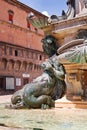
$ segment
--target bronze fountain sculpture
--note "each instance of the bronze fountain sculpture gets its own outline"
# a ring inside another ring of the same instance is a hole
[[[65,74],[71,75],[72,81],[75,81],[73,80],[74,78],[76,82],[80,82],[80,83],[84,88],[83,80],[85,80],[81,78],[82,74],[79,75],[79,72],[83,72],[83,70],[85,70],[84,66],[87,62],[87,30],[83,28],[87,27],[86,26],[86,21],[84,25],[84,21],[86,18],[87,17],[83,16],[78,19],[78,17],[77,17],[74,19],[71,18],[75,17],[75,0],[67,0],[68,11],[65,13],[63,10],[61,18],[55,15],[52,15],[50,18],[50,22],[49,24],[49,19],[44,19],[40,17],[38,20],[38,17],[34,18],[30,17],[30,23],[34,26],[44,30],[44,31],[46,35],[42,40],[43,46],[42,46],[45,53],[48,55],[49,59],[46,60],[41,66],[43,70],[43,74],[38,77],[31,82],[32,83],[27,84],[20,90],[14,93],[11,99],[11,103],[10,107],[13,108],[44,108],[42,109],[50,108],[55,106],[55,100],[56,100],[63,97],[66,92]],[[58,36],[59,33],[59,35],[63,33],[63,39],[65,38],[66,40],[66,37],[63,32],[67,32],[65,33],[68,34],[71,32],[66,28],[68,28],[76,33],[76,37],[74,37],[74,40],[61,46],[60,45],[57,41],[62,39]],[[78,68],[76,68],[71,71],[68,69],[67,71],[67,66],[71,67],[71,64]],[[66,27],[65,25],[65,30],[62,30],[62,26],[64,22],[67,23],[69,22],[69,25]],[[78,26],[76,23],[76,22],[82,25]],[[73,20],[73,24],[71,26],[70,22],[72,23]],[[62,19],[62,22],[58,22],[61,21]],[[82,27],[82,29],[79,28]],[[73,27],[74,29],[71,28]],[[60,33],[59,31],[60,29]]]
[[[12,104],[9,106],[12,108],[44,108],[42,109],[50,108],[55,106],[55,100],[60,98],[63,97],[66,91],[66,85],[64,80],[65,78],[65,71],[63,65],[57,62],[56,60],[57,54],[57,50],[58,48],[56,44],[56,39],[52,36],[49,35],[42,39],[43,45],[43,49],[45,53],[49,56],[49,59],[44,62],[41,66],[43,70],[43,74],[35,79],[30,83],[25,85],[22,89],[14,93],[11,99]]]

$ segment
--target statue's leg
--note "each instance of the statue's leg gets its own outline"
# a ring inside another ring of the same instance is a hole
[[[57,83],[56,83],[55,87],[51,96],[53,100],[56,100],[61,98],[65,95],[67,87],[65,81],[61,81]]]
[[[55,107],[55,103],[54,100],[52,100],[51,96],[43,95],[41,96],[37,99],[42,99],[42,101],[41,108],[44,109],[48,108]],[[43,101],[43,99],[44,99],[44,100]]]
[[[24,95],[24,99],[23,97],[24,101],[24,105],[25,103],[26,107],[33,108],[41,108],[43,103],[43,105],[47,105],[47,107],[54,107],[54,102],[51,98],[51,97],[46,95],[42,95],[38,97],[33,96],[35,95],[28,96]]]
[[[60,98],[62,98],[66,93],[67,87],[65,81],[63,81],[62,88],[62,92]]]

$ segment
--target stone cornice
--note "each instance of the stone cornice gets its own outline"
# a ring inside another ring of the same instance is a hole
[[[34,52],[44,54],[44,55],[46,54],[42,51],[36,50],[31,48],[23,47],[22,45],[18,45],[6,42],[2,41],[0,41],[0,45],[3,44],[1,45],[6,45],[12,47],[24,49],[31,51],[29,52]]]
[[[68,30],[70,34],[70,30],[72,30],[76,31],[85,27],[86,25],[87,27],[87,14],[86,16],[76,17],[72,19],[60,21],[57,22],[49,25],[48,26],[43,28],[44,32],[47,34],[51,32],[53,34],[61,33],[66,32],[66,34]]]
[[[17,0],[4,0],[4,1],[9,3],[22,9],[28,13],[31,11],[32,12],[38,15],[44,17],[48,17],[44,15],[38,11],[22,3]]]
[[[60,30],[74,27],[75,28],[77,26],[82,26],[87,25],[87,16],[83,16],[81,17],[76,17],[72,19],[62,21],[55,24],[53,24],[55,30],[54,31],[54,32],[58,30]]]

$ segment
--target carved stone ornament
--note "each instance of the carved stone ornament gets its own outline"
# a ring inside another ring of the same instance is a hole
[[[87,8],[87,0],[84,0],[85,8]]]

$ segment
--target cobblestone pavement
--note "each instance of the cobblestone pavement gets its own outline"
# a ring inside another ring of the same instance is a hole
[[[11,128],[9,127],[10,128],[0,126],[0,130],[26,130],[24,129],[15,128]]]
[[[22,109],[18,110],[10,109],[6,109],[5,106],[6,104],[10,103],[11,95],[6,95],[8,96],[0,96],[0,130],[86,130],[87,128],[87,109],[78,109],[72,108],[74,109],[64,108],[57,108],[45,110],[37,109]]]
[[[13,95],[3,95],[5,96],[0,96],[0,103],[6,103],[11,101],[11,96]]]

